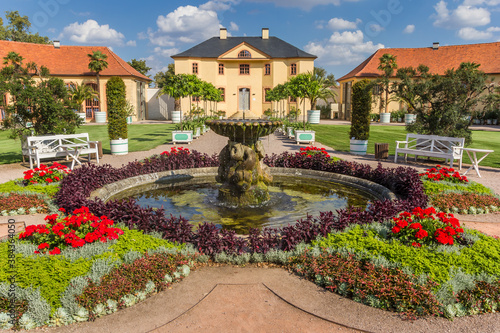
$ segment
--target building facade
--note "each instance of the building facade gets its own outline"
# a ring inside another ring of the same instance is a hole
[[[500,42],[491,43],[445,46],[439,46],[439,43],[434,43],[432,47],[420,48],[394,48],[380,49],[350,72],[338,80],[340,87],[341,118],[350,120],[352,85],[356,82],[362,79],[368,79],[373,80],[382,75],[382,71],[378,70],[380,57],[387,53],[396,57],[396,61],[398,68],[410,67],[416,68],[422,64],[428,66],[430,74],[435,74],[444,75],[447,69],[456,69],[464,62],[473,62],[480,65],[479,69],[489,75],[491,81],[498,82],[500,78]],[[406,105],[397,101],[390,101],[388,108],[389,112],[404,109]],[[372,105],[372,113],[380,113],[380,99]],[[396,81],[396,71],[394,71],[394,77],[389,80]]]
[[[209,82],[221,91],[224,100],[218,103],[217,109],[225,112],[228,117],[239,117],[244,111],[247,117],[261,117],[264,111],[268,109],[273,109],[273,104],[266,100],[266,91],[285,82],[291,77],[301,73],[312,72],[314,68],[314,60],[316,56],[307,53],[276,37],[269,36],[269,29],[263,28],[261,37],[228,37],[226,29],[222,28],[219,37],[214,37],[172,57],[175,62],[175,73],[195,74],[202,80]],[[181,107],[184,112],[190,109],[190,103],[196,104],[196,100],[186,98],[181,101]],[[296,102],[292,101],[289,106],[297,107]]]
[[[61,46],[57,41],[52,45],[5,41],[0,41],[0,58],[4,58],[10,52],[15,52],[24,58],[23,65],[34,61],[39,67],[44,66],[48,68],[51,76],[61,78],[68,87],[73,84],[83,84],[90,85],[97,91],[96,74],[88,70],[89,59],[88,55],[98,50],[107,55],[108,67],[100,73],[100,81],[101,111],[107,111],[106,94],[106,82],[113,76],[118,76],[122,78],[126,86],[126,98],[134,108],[135,112],[133,119],[142,120],[147,118],[147,86],[152,80],[137,71],[108,48],[101,46]],[[95,111],[99,111],[97,100],[85,100],[83,104],[86,115],[86,122],[95,121]],[[9,96],[4,96],[4,100],[8,103]]]

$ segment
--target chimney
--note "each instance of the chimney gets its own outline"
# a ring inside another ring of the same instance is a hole
[[[432,46],[433,51],[434,50],[438,50],[439,48],[439,42],[434,42]]]
[[[262,39],[269,39],[269,28],[262,28]]]
[[[227,39],[227,29],[225,28],[220,28],[220,37],[221,41],[223,39]]]
[[[53,43],[53,45],[55,49],[59,49],[60,47],[60,41],[56,40],[54,40]]]

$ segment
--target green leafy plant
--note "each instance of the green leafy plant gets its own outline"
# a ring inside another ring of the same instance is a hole
[[[127,124],[126,119],[128,115],[126,108],[126,89],[125,84],[122,78],[115,76],[110,78],[106,84],[106,91],[108,115],[108,135],[111,140],[126,139],[128,138]]]
[[[368,140],[369,136],[371,103],[371,85],[369,80],[365,79],[357,82],[353,85],[352,102],[352,113],[350,137],[357,140]]]

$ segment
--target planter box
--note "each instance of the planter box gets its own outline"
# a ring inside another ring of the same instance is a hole
[[[84,112],[82,113],[77,113],[77,115],[84,121],[82,122],[86,122],[86,113]]]
[[[94,112],[95,122],[98,123],[106,123],[106,112],[102,111],[96,111]]]
[[[358,140],[350,139],[350,151],[352,154],[361,155],[366,155],[368,140]]]
[[[292,127],[287,127],[287,134],[288,138],[293,139],[295,137],[294,128]]]
[[[129,116],[125,119],[127,120],[127,124],[132,124],[132,120],[133,122],[132,117],[133,116]]]
[[[174,144],[181,143],[186,143],[188,144],[192,142],[193,140],[193,131],[189,130],[191,131],[172,131],[172,141]]]
[[[295,139],[297,143],[306,143],[313,144],[315,140],[315,131],[311,131],[297,130],[295,132]]]
[[[110,140],[110,144],[111,154],[114,155],[123,155],[128,154],[128,139],[119,139],[115,140]]]
[[[414,114],[405,114],[405,123],[408,124],[414,123],[416,120],[416,115]]]
[[[182,112],[180,111],[172,111],[171,114],[172,119],[172,123],[179,123],[181,122]]]

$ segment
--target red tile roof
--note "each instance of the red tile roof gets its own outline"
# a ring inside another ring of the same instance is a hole
[[[60,46],[60,48],[56,48],[52,45],[5,41],[0,42],[0,56],[2,59],[11,51],[18,53],[24,58],[23,63],[34,62],[39,66],[43,65],[49,69],[51,75],[56,76],[95,76],[95,73],[88,69],[89,58],[86,54],[90,54],[94,51],[100,51],[108,56],[106,60],[109,66],[99,74],[103,76],[131,76],[139,79],[151,81],[151,79],[141,74],[108,48],[103,46]],[[0,62],[1,67],[3,62]]]
[[[380,49],[350,72],[337,80],[340,81],[354,78],[373,77],[377,77],[383,73],[376,68],[379,66],[379,58],[386,53],[396,56],[397,68],[410,67],[416,68],[421,64],[428,66],[431,74],[444,74],[447,69],[456,68],[463,62],[474,62],[480,64],[479,69],[488,74],[500,74],[500,41],[493,43],[473,44],[465,45],[441,46],[436,50],[431,47],[423,48],[394,48]]]

